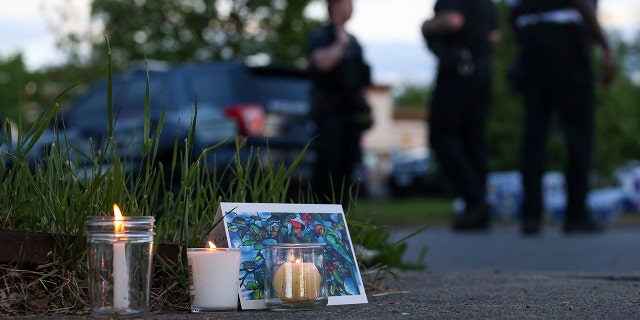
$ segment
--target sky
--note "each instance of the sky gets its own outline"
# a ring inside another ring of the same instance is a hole
[[[435,63],[432,55],[427,50],[419,33],[420,23],[433,15],[433,0],[354,0],[354,14],[347,27],[351,33],[357,36],[365,51],[365,57],[372,66],[374,82],[381,84],[393,84],[399,82],[423,82],[431,79]],[[55,9],[61,5],[74,7],[74,23],[68,28],[85,28],[89,18],[89,0],[0,0],[0,57],[22,51],[27,66],[31,69],[58,63],[64,59],[63,55],[55,49],[53,32],[49,26],[55,21]],[[599,16],[605,28],[619,30],[627,34],[635,34],[640,28],[640,0],[599,0]]]

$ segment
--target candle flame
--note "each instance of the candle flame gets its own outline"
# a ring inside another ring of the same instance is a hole
[[[301,260],[300,259],[296,259],[295,262],[297,263],[301,263]]]
[[[210,249],[214,249],[215,251],[216,247],[215,245],[212,241],[208,241],[209,247]]]
[[[113,207],[115,222],[114,221],[115,227],[115,231],[118,232],[124,232],[123,216],[117,204],[113,204]]]

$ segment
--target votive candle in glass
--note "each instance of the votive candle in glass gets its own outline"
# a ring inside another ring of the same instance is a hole
[[[122,216],[119,209],[114,205],[114,217],[98,216],[88,217],[86,221],[86,230],[90,309],[93,317],[102,318],[113,318],[140,317],[149,311],[149,305],[151,274],[153,257],[154,218],[147,216]]]
[[[265,301],[267,308],[274,310],[311,310],[326,306],[328,302],[326,276],[324,265],[324,250],[325,244],[319,243],[297,243],[295,244],[276,244],[266,245],[266,260]]]

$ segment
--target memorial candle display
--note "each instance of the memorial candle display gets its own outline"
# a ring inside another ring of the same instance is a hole
[[[240,252],[238,248],[216,248],[211,241],[208,248],[187,248],[187,256],[189,271],[192,312],[202,312],[233,311],[237,310],[240,262]]]

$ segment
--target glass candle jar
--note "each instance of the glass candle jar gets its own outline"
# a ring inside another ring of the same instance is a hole
[[[328,302],[326,276],[324,261],[324,250],[325,244],[319,243],[299,243],[297,244],[276,244],[266,245],[266,257],[265,264],[266,278],[264,291],[266,307],[272,310],[311,310],[326,306]]]
[[[90,307],[92,316],[99,318],[115,318],[138,317],[142,316],[149,311],[150,286],[153,255],[154,226],[155,218],[146,216],[126,216],[117,220],[113,217],[99,216],[87,217],[86,224],[86,230]]]

